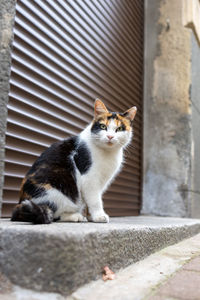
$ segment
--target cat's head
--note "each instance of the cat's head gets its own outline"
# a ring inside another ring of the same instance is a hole
[[[97,99],[94,106],[94,119],[91,128],[91,133],[93,142],[100,147],[106,149],[111,149],[119,147],[124,147],[130,142],[132,135],[132,122],[136,114],[137,110],[135,106],[129,109],[123,113],[109,112],[104,104],[101,100]]]

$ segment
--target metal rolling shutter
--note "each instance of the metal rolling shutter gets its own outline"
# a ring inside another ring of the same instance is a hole
[[[37,0],[33,1],[25,0],[17,1],[13,46],[10,96],[8,108],[8,118],[6,138],[5,179],[3,194],[3,217],[10,216],[13,206],[17,203],[20,184],[23,177],[33,162],[43,150],[55,141],[80,132],[92,120],[94,99],[98,97],[104,101],[111,111],[123,111],[134,105],[138,106],[138,111],[134,125],[135,131],[135,137],[132,144],[126,152],[126,161],[123,170],[104,197],[105,209],[111,216],[134,215],[139,214],[141,193],[142,133],[142,105],[143,39],[143,1],[139,0],[89,0],[85,1],[63,0]]]

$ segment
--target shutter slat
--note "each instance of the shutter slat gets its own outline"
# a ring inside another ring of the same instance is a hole
[[[138,209],[131,209],[133,210],[129,209],[114,208],[108,209],[110,208],[106,209],[107,213],[112,216],[112,215],[115,216],[121,217],[126,216],[138,216],[140,210]]]
[[[114,28],[114,23],[110,24],[110,18],[105,16],[104,12],[106,11],[102,12],[101,7],[98,2],[95,3],[91,1],[84,2],[86,1],[74,2],[76,1],[70,3],[75,11],[80,11],[80,6],[82,9],[82,16],[89,25],[88,30],[94,29],[97,33],[98,37],[101,37],[100,47],[106,47],[106,53],[110,51],[111,57],[109,58],[114,58],[121,66],[122,71],[124,68],[123,61],[127,62],[127,58],[137,69],[139,67],[132,58],[130,51],[126,42],[123,49],[122,47],[123,35],[119,35],[119,32],[117,32],[117,27]],[[82,23],[83,27],[88,25]],[[102,28],[105,28],[103,33]],[[124,51],[124,47],[126,50],[128,51]],[[128,73],[129,71],[128,67],[127,69]],[[118,55],[115,55],[115,51],[116,53]],[[84,14],[83,9],[85,12]]]
[[[32,80],[36,85],[40,85],[41,88],[47,89],[47,84],[45,85],[40,83],[41,81],[36,76],[34,81],[33,78],[30,77],[34,75],[33,74],[31,75],[26,74],[22,73],[22,71],[18,68],[20,67],[14,67],[13,65],[12,70],[12,71],[24,78],[30,81]],[[73,94],[73,95],[77,97],[81,94],[77,94],[71,89],[69,90],[68,91],[68,92]],[[42,74],[43,79],[44,81],[45,75],[45,74]],[[136,130],[138,126],[137,125],[136,123],[135,130]],[[59,94],[58,95],[61,99],[61,95]],[[53,82],[56,82],[51,79],[53,84]],[[50,88],[50,85],[48,85],[48,88]],[[51,89],[54,94],[52,87]]]
[[[93,106],[95,97],[102,99],[110,110],[122,112],[135,105],[139,108],[134,123],[134,139],[125,151],[125,161],[123,169],[103,197],[106,211],[110,216],[138,215],[140,209],[141,187],[142,179],[141,175],[142,159],[142,133],[143,113],[142,109],[143,63],[143,27],[144,1],[117,0],[85,1],[45,0],[38,0],[32,1],[23,0],[17,1],[11,71],[5,153],[5,164],[3,196],[3,216],[9,217],[14,206],[18,202],[20,186],[25,174],[36,159],[52,143],[67,137],[78,134],[93,118]]]
[[[139,205],[135,203],[130,202],[126,202],[126,209],[139,209]],[[116,204],[112,202],[114,201],[107,201],[106,205],[104,206],[107,208],[116,208],[116,206],[114,205]],[[117,203],[118,207],[117,208],[122,209],[124,208],[124,202],[122,201],[118,201]]]
[[[16,190],[14,191],[19,192],[21,183],[23,181],[19,178],[7,176],[5,176],[4,181],[4,189],[7,190],[5,189],[10,190],[10,189],[12,190]]]
[[[74,85],[76,82],[75,88],[77,88],[81,89],[85,93],[91,90],[91,94],[96,92],[100,93],[100,89],[102,92],[102,87],[101,87],[93,82],[91,85],[91,81],[87,80],[86,79],[81,82],[76,79],[78,77],[74,73],[72,79],[69,78],[69,69],[68,67],[68,72],[67,74],[67,70],[61,72],[60,70],[58,71],[54,64],[51,66],[50,60],[45,62],[45,59],[42,57],[41,59],[38,55],[36,56],[33,52],[29,52],[26,50],[24,51],[23,52],[23,56],[20,57],[20,56],[16,50],[16,55],[13,56],[13,60],[14,59],[18,62],[25,65],[25,66],[30,65],[32,59],[33,61],[34,67],[34,71],[36,72],[40,72],[42,67],[46,68],[46,70],[50,73],[51,79],[51,80],[55,82],[57,76],[59,82],[60,79],[66,81],[66,84]],[[105,85],[103,91],[102,95],[103,97],[108,99],[112,96],[111,95],[118,99],[119,95],[119,91],[121,93],[124,98],[127,95],[124,93],[119,89],[115,92],[115,90],[111,87],[110,86],[106,88]],[[14,45],[16,49],[22,50],[16,42]],[[121,101],[119,97],[119,111],[121,107],[120,103]],[[27,56],[27,59],[25,59],[25,52]],[[137,104],[138,100],[134,103]],[[85,87],[83,89],[83,83]],[[130,103],[130,106],[134,104]]]
[[[90,74],[90,80],[93,81],[96,79],[98,80],[98,78],[100,79],[99,84],[99,86],[102,81],[103,85],[100,86],[104,88],[103,89],[107,86],[109,87],[106,89],[113,89],[112,80],[110,80],[106,75],[106,82],[104,79],[105,77],[98,73],[98,69],[97,69],[95,74],[94,71],[91,75],[89,71],[87,68],[87,76],[89,76]],[[116,88],[118,93],[122,98],[130,92],[129,91],[127,88],[126,91],[123,84],[122,86],[120,80],[119,82],[118,80],[117,85],[115,85],[115,90]],[[139,89],[135,87],[134,90],[134,94],[129,94],[130,97],[126,99],[128,104],[129,102],[131,106],[133,104],[128,100],[133,98],[136,105],[138,103],[139,91],[141,89]],[[64,55],[59,51],[52,53],[51,55],[50,53],[50,57],[54,56],[54,60],[55,59],[58,52],[60,56],[66,60],[62,62],[64,63],[62,64],[66,64],[66,61],[70,60],[69,59],[69,54],[68,56]],[[30,38],[29,40],[27,40],[25,35],[22,35],[19,31],[15,30],[15,34],[22,37],[26,42],[30,42]],[[37,42],[33,42],[31,46],[34,47],[39,47],[41,53],[42,49],[38,43]],[[82,77],[86,75],[81,72],[83,72],[82,68],[79,67],[79,74],[80,72],[82,73],[81,75]],[[53,45],[52,44],[48,44],[49,48]],[[36,32],[35,36],[38,37],[38,35]],[[43,42],[44,44],[46,40],[43,40]],[[73,61],[71,61],[69,62],[73,64]],[[75,63],[76,68],[77,67],[77,63]],[[46,54],[49,54],[47,53],[49,52],[45,51]],[[69,67],[69,71],[70,73],[70,69]],[[78,65],[81,66],[81,64]],[[119,88],[120,86],[120,90]],[[122,93],[123,91],[123,95]]]
[[[79,55],[80,49],[80,45],[73,44],[74,49],[73,49],[66,44],[54,34],[51,33],[45,26],[40,23],[40,20],[36,20],[36,18],[34,18],[30,17],[30,18],[25,21],[27,22],[21,22],[23,21],[17,18],[16,17],[16,22],[19,22],[23,28],[27,30],[27,29],[33,34],[37,37],[39,33],[34,32],[34,27],[30,25],[31,26],[28,26],[28,22],[34,22],[31,24],[35,24],[42,31],[46,30],[43,34],[47,35],[51,39],[51,44],[49,41],[48,44],[49,46],[52,45],[52,40],[62,48],[62,50],[67,48],[71,55],[73,56],[79,61],[83,64],[87,66],[87,68],[91,68],[97,72],[97,70],[100,70],[100,74],[103,70],[103,66],[102,62],[99,62],[99,55],[95,56],[95,58],[94,58],[87,52],[82,49],[81,52],[82,56],[84,53],[84,57]],[[137,88],[135,81],[139,80],[137,75],[134,79],[136,79],[130,83],[129,84],[130,77],[129,79],[130,76],[126,78],[126,74],[122,74],[125,76],[126,80],[122,77],[118,80],[117,81],[118,73],[119,73],[123,71],[124,70],[117,70],[117,68],[115,74],[113,71],[113,67],[115,69],[119,65],[115,65],[110,69],[109,76],[110,76],[112,81],[115,80],[117,84],[123,88],[123,86],[124,85],[129,87],[131,90],[134,85]],[[27,15],[27,12],[22,9],[20,12],[23,13],[23,17]],[[47,42],[46,38],[43,38],[43,42]],[[126,93],[129,94],[129,90],[127,90]],[[42,38],[41,34],[38,38]],[[129,96],[131,97],[131,93]],[[108,77],[108,73],[107,76],[105,77]],[[107,66],[108,68],[108,63]]]
[[[105,25],[109,36],[108,43],[111,39],[114,43],[114,47],[112,48],[118,49],[120,50],[119,55],[119,56],[123,62],[127,63],[127,58],[130,64],[130,70],[128,67],[127,69],[128,73],[132,73],[131,72],[131,68],[134,67],[140,72],[138,62],[141,64],[141,61],[139,56],[137,52],[135,52],[133,48],[133,52],[132,54],[131,50],[130,49],[129,42],[128,44],[129,39],[125,39],[125,37],[127,38],[126,32],[123,29],[123,27],[121,27],[119,22],[116,23],[116,15],[115,17],[115,21],[113,17],[113,11],[111,14],[106,2],[98,2],[98,0],[95,4],[92,2],[87,2],[88,7],[96,7],[95,11],[100,28],[101,28],[103,24]],[[110,35],[109,33],[109,29],[113,29]],[[134,53],[135,54],[133,59],[133,53]],[[81,4],[84,5],[84,2]],[[139,57],[139,61],[137,60]]]
[[[15,48],[20,50],[21,51],[23,50],[23,55],[21,58],[18,53],[14,57],[18,62],[25,63],[25,52],[27,56],[27,60],[34,60],[34,66],[39,63],[46,68],[52,72],[51,76],[55,76],[55,74],[60,78],[61,76],[62,80],[64,80],[69,84],[77,82],[76,86],[80,87],[80,89],[83,84],[87,87],[87,91],[90,90],[94,93],[95,92],[103,92],[102,95],[105,98],[109,98],[114,95],[115,98],[119,98],[119,111],[121,110],[121,106],[120,102],[122,101],[119,97],[119,93],[123,96],[121,97],[126,97],[126,95],[122,90],[117,87],[115,92],[114,87],[110,86],[109,86],[105,83],[103,86],[103,91],[102,88],[102,84],[101,86],[95,82],[94,77],[91,83],[91,79],[85,79],[83,76],[77,75],[78,73],[73,71],[71,76],[72,78],[71,80],[67,78],[69,78],[69,67],[64,68],[63,63],[62,66],[63,70],[58,71],[56,65],[51,63],[50,59],[47,60],[45,57],[40,57],[38,53],[37,52],[37,56],[33,51],[30,52],[19,47],[18,43],[14,43]],[[128,104],[131,105],[129,106],[133,106],[133,102]],[[135,100],[135,105],[137,104],[138,100]],[[38,66],[39,71],[40,70],[40,66]],[[79,80],[81,76],[82,80]]]
[[[34,132],[30,130],[25,129],[22,125],[16,124],[18,123],[9,124],[9,120],[8,122],[7,129],[7,137],[12,137],[18,143],[20,143],[20,140],[24,142],[22,143],[27,142],[33,144],[33,148],[36,144],[36,147],[39,146],[45,147],[43,149],[48,147],[49,145],[55,141],[55,139],[44,136],[46,135],[41,136],[37,131]]]
[[[110,7],[108,8],[113,12],[111,13],[117,15],[117,19],[119,24],[121,25],[121,30],[123,30],[123,33],[126,37],[126,42],[128,39],[129,43],[129,45],[132,49],[132,47],[131,43],[134,43],[134,45],[137,43],[142,43],[143,41],[143,35],[133,24],[132,19],[130,22],[129,18],[130,10],[124,10],[125,0],[121,6],[121,0],[119,1],[114,1],[110,0],[112,1],[103,2],[102,5]],[[134,46],[134,57],[137,56],[139,61],[141,62],[141,58],[138,51],[137,52]],[[134,19],[137,23],[137,17],[134,17]]]
[[[35,161],[37,157],[33,155],[17,151],[14,151],[10,149],[6,149],[6,157],[5,162],[8,163],[12,164],[12,168],[15,164],[19,165],[26,166],[28,167],[28,170],[32,165],[33,161]],[[12,186],[9,187],[12,189]],[[5,185],[6,187],[6,182]],[[19,185],[18,188],[19,190]]]
[[[123,0],[123,6],[120,0],[115,1],[111,0],[115,6],[119,6],[119,7],[123,14],[124,11],[124,17],[128,20],[127,23],[133,31],[136,35],[137,34],[136,27],[134,28],[132,24],[132,18],[134,18],[135,22],[138,26],[141,26],[141,22],[143,22],[143,1],[137,2],[139,1],[133,1],[131,0],[130,2],[125,0],[124,2]]]
[[[45,91],[45,95],[41,89],[39,93],[37,89],[36,91],[36,86],[30,81],[26,81],[25,78],[22,78],[24,84],[23,85],[20,83],[21,77],[17,76],[14,76],[17,74],[12,73],[12,77],[10,81],[12,85],[11,88],[11,97],[13,96],[12,91],[16,92],[15,93],[14,96],[21,99],[21,93],[23,93],[23,97],[29,101],[29,99],[37,103],[38,100],[39,106],[46,107],[48,107],[48,109],[52,108],[52,111],[58,112],[58,115],[62,114],[62,116],[69,115],[76,118],[77,120],[77,116],[79,113],[80,117],[80,121],[81,120],[85,123],[91,121],[92,110],[91,108],[91,113],[89,113],[89,108],[84,108],[84,105],[77,107],[71,106],[70,99],[67,99],[70,101],[66,107],[66,103],[63,98],[60,98],[55,95],[50,94],[49,91]],[[80,115],[80,110],[82,110],[82,112]]]
[[[9,148],[11,148],[17,151],[24,153],[24,152],[39,156],[48,146],[47,144],[40,143],[40,145],[37,141],[35,144],[34,140],[30,139],[31,138],[27,139],[23,137],[19,137],[15,134],[17,133],[11,134],[7,131],[6,136],[6,149]]]
[[[14,60],[12,66],[11,71],[21,77],[31,82],[32,82],[38,86],[42,89],[46,90],[54,94],[60,98],[65,98],[66,100],[66,94],[67,94],[81,100],[82,101],[85,97],[84,93],[81,91],[78,92],[74,90],[63,85],[63,84],[53,80],[49,75],[46,78],[46,74],[42,72],[38,72],[37,74],[38,69],[32,67],[32,71],[31,69],[27,69],[25,66],[23,67],[24,71],[22,71],[21,66],[20,66],[16,64],[14,66]]]
[[[102,13],[97,10],[97,14],[95,16],[94,14],[91,8],[91,7],[95,8],[95,5],[99,5],[97,1],[95,4],[91,1],[86,1],[88,2],[82,1],[78,2],[74,1],[71,1],[70,4],[72,6],[71,13],[74,10],[81,13],[82,28],[87,28],[87,33],[89,30],[90,34],[92,30],[97,33],[96,38],[97,39],[101,38],[99,45],[100,48],[105,47],[106,49],[106,55],[107,53],[111,54],[110,56],[106,56],[107,61],[112,60],[112,58],[115,58],[115,62],[117,61],[120,66],[122,71],[124,70],[124,65],[123,67],[122,61],[124,60],[124,56],[123,55],[127,56],[127,52],[123,53],[123,48],[120,44],[115,41],[117,40],[113,38],[114,34],[117,36],[116,31],[112,30],[112,26],[106,26],[107,24],[106,20],[103,13],[102,15]],[[61,5],[62,3],[63,8],[66,8],[69,12],[69,6],[66,5],[65,1],[60,1]],[[83,34],[84,38],[87,38],[88,34],[87,35]],[[130,61],[132,59],[129,55],[128,57]],[[110,33],[108,29],[108,28],[113,31]],[[116,50],[117,51],[118,51],[116,57],[115,54]],[[99,15],[98,16],[98,11],[101,14]],[[84,11],[88,11],[85,14]],[[104,28],[104,33],[102,29],[102,28]],[[131,62],[135,64],[135,61]],[[127,76],[126,72],[125,74],[124,72],[125,76]],[[88,24],[90,26],[87,26],[87,22]],[[82,8],[80,11],[80,7]],[[101,53],[103,52],[105,51],[101,51]],[[109,51],[113,51],[111,52],[109,53]],[[112,62],[112,64],[116,64],[114,63]],[[50,3],[52,4],[51,0]],[[84,19],[85,23],[83,21]],[[109,45],[109,47],[106,46]],[[120,51],[117,50],[120,49]]]
[[[73,134],[79,132],[81,132],[80,131],[82,127],[77,124],[61,122],[56,116],[52,117],[48,114],[44,114],[41,110],[39,110],[32,108],[27,109],[26,105],[22,105],[20,110],[20,105],[19,105],[15,103],[10,103],[8,106],[10,112],[9,116],[13,115],[12,116],[12,118],[18,120],[22,119],[23,120],[29,120],[25,123],[28,124],[30,121],[31,125],[33,122],[34,126],[38,123],[38,127],[44,129],[48,127],[49,128],[49,132],[53,132],[57,133],[62,132],[65,137],[66,133]]]
[[[59,124],[65,126],[69,126],[69,125],[79,129],[85,126],[86,122],[82,120],[81,119],[77,120],[77,115],[76,117],[72,115],[71,116],[72,121],[69,121],[68,116],[69,114],[65,113],[64,115],[59,109],[57,114],[55,112],[55,108],[51,110],[48,107],[48,111],[43,105],[42,107],[42,104],[38,105],[30,100],[30,99],[20,97],[20,96],[10,92],[10,99],[9,106],[13,108],[14,111],[14,107],[15,108],[22,111],[23,110],[28,113],[28,112],[33,111],[38,115],[45,117],[46,120],[47,116],[49,121],[49,119]],[[76,122],[76,123],[71,122],[73,121]]]

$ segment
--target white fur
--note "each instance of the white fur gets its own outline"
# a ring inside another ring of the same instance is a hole
[[[67,197],[56,189],[53,188],[47,191],[47,195],[43,197],[33,199],[36,204],[45,200],[54,201],[58,208],[54,216],[56,218],[60,216],[62,221],[71,221],[73,222],[86,221],[82,214],[83,206],[86,204],[89,210],[90,216],[89,220],[96,222],[109,222],[109,216],[104,211],[103,206],[102,195],[116,175],[120,170],[123,160],[123,149],[130,141],[132,133],[127,131],[116,132],[116,125],[112,119],[107,130],[102,130],[96,135],[91,133],[91,124],[82,131],[80,135],[80,140],[85,142],[91,154],[92,164],[88,172],[82,175],[77,169],[76,174],[76,178],[79,196],[75,205],[68,197]],[[110,141],[108,136],[114,136]]]
[[[76,213],[67,213],[65,212],[61,214],[60,219],[61,222],[67,222],[65,221],[72,222],[87,222],[87,218],[82,215],[82,214],[78,212]]]
[[[58,208],[54,216],[55,218],[59,217],[61,213],[67,209],[67,211],[73,213],[78,211],[79,209],[77,205],[72,202],[69,198],[55,188],[48,189],[46,195],[42,197],[34,198],[34,202],[37,204],[47,201],[53,201],[56,205]]]
[[[88,207],[90,215],[90,219],[94,222],[109,222],[109,217],[104,211],[103,207],[102,196],[103,193],[119,171],[121,167],[123,159],[123,149],[130,141],[132,134],[133,133],[125,131],[121,132],[116,132],[116,126],[114,122],[115,121],[111,121],[107,131],[105,130],[100,131],[98,137],[91,135],[91,124],[80,134],[80,138],[85,142],[90,150],[92,158],[92,165],[88,172],[81,177],[81,192],[82,198],[86,203]],[[108,144],[109,140],[107,136],[111,136],[110,135],[114,137],[111,141],[112,145]]]

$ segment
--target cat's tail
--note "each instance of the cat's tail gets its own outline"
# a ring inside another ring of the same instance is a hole
[[[52,222],[54,218],[53,217],[54,214],[52,209],[46,204],[36,205],[33,201],[29,200],[25,200],[16,206],[12,214],[11,221],[31,222],[34,224],[48,224]]]

